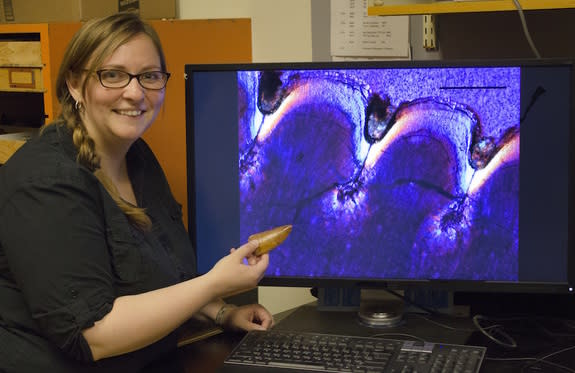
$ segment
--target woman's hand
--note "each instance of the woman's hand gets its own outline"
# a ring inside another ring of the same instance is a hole
[[[230,254],[220,259],[210,271],[205,275],[210,277],[214,284],[213,288],[217,297],[225,297],[255,288],[264,275],[269,263],[269,254],[258,256],[252,255],[258,247],[258,241],[252,241],[243,245],[236,249],[232,249]]]
[[[267,309],[258,304],[250,304],[250,305],[228,308],[222,318],[222,326],[227,329],[240,331],[261,330],[266,330],[272,327],[274,322],[272,316]]]

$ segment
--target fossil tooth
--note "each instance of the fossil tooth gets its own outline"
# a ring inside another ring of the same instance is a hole
[[[284,225],[275,228],[258,233],[250,235],[247,241],[258,240],[259,242],[259,246],[254,253],[257,256],[261,255],[270,251],[276,247],[283,242],[292,231],[292,225]]]

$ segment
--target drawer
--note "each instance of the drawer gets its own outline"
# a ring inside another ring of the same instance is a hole
[[[44,90],[42,74],[42,69],[38,67],[0,67],[0,91],[27,91],[40,92]]]
[[[0,41],[0,66],[27,66],[42,67],[41,48],[40,41]]]

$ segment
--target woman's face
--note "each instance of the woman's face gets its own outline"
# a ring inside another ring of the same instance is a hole
[[[102,151],[109,148],[129,146],[143,134],[154,121],[162,105],[165,94],[165,89],[153,90],[143,88],[135,77],[125,88],[106,88],[102,86],[96,74],[88,76],[86,95],[82,101],[84,107],[82,118],[88,132]],[[120,70],[134,75],[145,72],[162,70],[159,55],[150,37],[141,33],[119,47],[103,64],[99,69],[107,69]]]

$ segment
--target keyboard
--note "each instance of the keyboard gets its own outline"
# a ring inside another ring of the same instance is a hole
[[[438,373],[446,372],[478,373],[486,352],[486,347],[387,339],[372,337],[365,337],[273,330],[264,332],[256,331],[248,332],[226,359],[224,363],[223,372],[316,372],[348,372],[383,373],[433,372]]]

